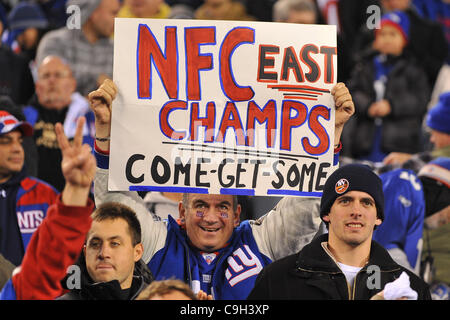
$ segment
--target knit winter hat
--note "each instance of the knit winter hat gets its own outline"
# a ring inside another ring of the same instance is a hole
[[[46,17],[41,9],[38,5],[34,3],[24,2],[20,2],[12,9],[8,16],[9,26],[10,31],[23,30],[29,28],[45,29],[48,25],[48,21]]]
[[[428,111],[426,122],[427,126],[434,130],[448,134],[450,134],[450,92],[447,92],[440,95],[438,103]]]
[[[366,165],[356,164],[351,164],[340,167],[330,176],[325,183],[320,206],[320,216],[323,221],[323,216],[328,215],[333,204],[337,197],[341,196],[351,191],[359,191],[368,193],[374,200],[377,208],[377,217],[382,220],[384,220],[384,197],[381,179]]]
[[[81,25],[84,25],[91,15],[98,7],[102,1],[103,0],[69,0],[66,5],[66,7],[68,7],[74,5],[78,7],[80,9],[81,17],[80,19]]]
[[[410,21],[406,13],[405,13],[401,11],[393,11],[386,14],[385,14],[381,17],[380,28],[381,28],[385,25],[389,25],[395,27],[403,36],[407,43],[409,39],[410,23]]]

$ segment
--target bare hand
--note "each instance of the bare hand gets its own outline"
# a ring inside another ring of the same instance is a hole
[[[66,181],[66,185],[78,188],[89,189],[93,181],[96,169],[96,162],[95,158],[91,152],[91,147],[86,144],[82,144],[83,137],[82,134],[84,125],[86,121],[84,117],[80,117],[77,122],[77,129],[72,143],[69,142],[60,123],[57,123],[55,127],[56,136],[62,153],[62,162],[61,164],[62,172]]]
[[[383,163],[387,165],[401,165],[405,163],[407,161],[411,159],[412,155],[407,153],[395,152],[393,152],[389,154],[383,159]]]
[[[98,89],[88,94],[88,98],[91,108],[93,111],[95,116],[96,124],[105,125],[110,126],[111,120],[111,110],[112,102],[115,98],[118,90],[117,87],[111,79],[105,79]]]
[[[197,299],[200,300],[213,300],[212,295],[208,295],[202,290],[200,290],[197,294]]]
[[[374,103],[369,107],[368,111],[368,115],[373,118],[380,117],[384,117],[390,114],[391,112],[391,107],[388,101],[386,100],[381,100]]]
[[[335,125],[336,128],[342,128],[345,124],[355,112],[355,107],[353,102],[352,97],[348,89],[343,82],[338,83],[332,88],[331,93],[334,98],[336,110]]]

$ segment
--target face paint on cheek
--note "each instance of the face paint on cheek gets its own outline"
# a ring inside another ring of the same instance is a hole
[[[197,217],[202,218],[204,216],[204,212],[198,211],[197,210],[196,215]]]
[[[221,212],[220,214],[221,218],[227,219],[228,217],[228,213],[224,212]]]

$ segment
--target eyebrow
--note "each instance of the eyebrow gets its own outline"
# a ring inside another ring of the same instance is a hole
[[[211,204],[203,200],[199,199],[193,202],[193,206],[197,205],[198,204],[205,204],[209,206],[211,205]],[[229,201],[225,200],[217,204],[218,206],[222,205],[226,205],[231,206],[231,203]]]
[[[115,239],[119,240],[123,240],[123,238],[121,236],[117,235],[109,237],[106,240],[106,241],[117,240]],[[93,237],[89,239],[89,243],[90,242],[94,240],[97,240],[104,241],[103,239],[97,236],[93,236]]]
[[[347,195],[345,195],[338,197],[337,200],[355,200],[355,197]],[[375,202],[372,198],[368,197],[363,197],[359,199],[361,200],[359,201],[369,201],[373,203],[375,203]]]

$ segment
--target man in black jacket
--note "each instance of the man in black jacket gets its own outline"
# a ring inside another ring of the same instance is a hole
[[[431,299],[428,285],[416,275],[394,262],[387,251],[381,246],[372,240],[373,229],[382,223],[384,216],[384,198],[381,181],[366,165],[350,164],[335,171],[326,181],[320,207],[320,216],[327,226],[329,232],[315,239],[298,253],[272,263],[262,270],[248,299],[351,299],[366,300],[375,298],[398,299]],[[389,283],[390,289],[393,285],[402,292],[396,296],[385,285]],[[401,285],[391,283],[401,277]],[[408,276],[402,275],[403,271]]]
[[[62,300],[134,300],[139,294],[153,279],[151,272],[141,259],[143,251],[141,240],[141,231],[140,224],[133,210],[126,206],[118,203],[108,202],[97,208],[92,216],[93,222],[86,238],[86,242],[82,253],[76,265],[72,265],[68,275],[62,282],[63,287],[72,290],[58,299]]]

